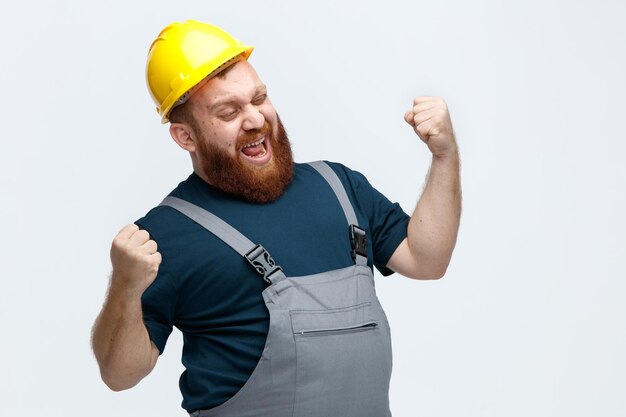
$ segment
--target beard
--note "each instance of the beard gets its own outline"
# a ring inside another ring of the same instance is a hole
[[[237,139],[235,157],[212,143],[199,130],[195,133],[200,139],[197,144],[200,158],[200,168],[208,180],[209,184],[223,192],[254,203],[268,203],[280,197],[292,180],[294,167],[291,145],[281,120],[278,118],[277,128],[275,133],[267,120],[262,128],[247,132]],[[251,166],[242,162],[240,154],[242,148],[264,134],[271,144],[272,158],[269,163],[263,166]]]

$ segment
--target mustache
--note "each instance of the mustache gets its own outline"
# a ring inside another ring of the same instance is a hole
[[[239,137],[237,141],[237,146],[238,150],[240,150],[247,145],[255,142],[261,137],[265,135],[267,140],[272,140],[272,128],[268,121],[265,121],[263,126],[259,129],[250,130],[246,132]]]

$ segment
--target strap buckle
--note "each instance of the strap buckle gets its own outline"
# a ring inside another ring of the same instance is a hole
[[[282,271],[281,267],[277,265],[267,250],[261,245],[257,244],[255,247],[245,254],[245,257],[248,261],[263,278],[266,282],[271,284],[270,276],[278,271]]]
[[[356,256],[359,255],[367,258],[367,241],[366,234],[365,230],[353,224],[349,226],[349,232],[352,249],[351,253],[353,260],[356,260]]]

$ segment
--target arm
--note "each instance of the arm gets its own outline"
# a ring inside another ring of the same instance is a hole
[[[100,370],[103,381],[114,391],[118,391],[130,388],[135,385],[153,369],[159,356],[159,351],[151,341],[144,323],[141,305],[141,296],[146,288],[155,280],[161,258],[155,241],[150,240],[147,232],[139,229],[135,224],[123,228],[113,241],[111,252],[113,270],[106,300],[93,328],[92,345]]]
[[[425,142],[432,154],[432,161],[426,185],[408,225],[407,237],[398,247],[388,262],[389,268],[405,276],[417,279],[440,279],[446,272],[456,241],[459,226],[461,209],[460,163],[457,145],[446,103],[441,98],[425,97],[416,97],[414,101],[413,109],[405,114],[405,121],[411,125],[421,140]]]

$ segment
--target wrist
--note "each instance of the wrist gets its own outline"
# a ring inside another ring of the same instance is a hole
[[[433,152],[433,162],[438,161],[447,162],[449,161],[454,162],[458,162],[459,158],[459,152],[458,147],[456,143],[448,148],[442,151],[437,152]]]
[[[113,271],[111,278],[111,282],[109,292],[110,296],[114,297],[121,300],[125,300],[130,302],[139,301],[146,288],[141,287],[137,281],[120,272]]]

